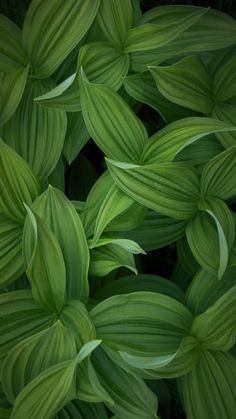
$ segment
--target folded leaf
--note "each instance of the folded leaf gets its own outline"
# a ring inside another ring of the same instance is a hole
[[[13,150],[9,147],[0,139],[0,188],[1,192],[0,201],[0,212],[4,214],[7,218],[21,224],[25,218],[25,209],[23,203],[30,205],[39,193],[40,189],[39,183],[27,163]]]
[[[28,62],[27,57],[22,48],[21,41],[22,34],[20,29],[10,20],[2,14],[0,14],[0,71],[8,72],[21,67],[26,67]]]
[[[181,220],[186,220],[192,217],[196,211],[197,207],[199,182],[195,169],[187,165],[180,163],[171,163],[155,164],[140,166],[132,164],[117,162],[106,158],[109,171],[117,186],[131,197],[139,202],[143,205],[161,214]]]
[[[137,292],[129,294],[114,296],[100,303],[89,312],[93,321],[97,332],[97,336],[102,339],[104,343],[116,350],[128,352],[129,354],[144,357],[154,357],[158,358],[168,355],[174,355],[178,348],[183,337],[189,334],[192,321],[192,316],[188,309],[179,302],[168,296],[157,293],[147,292]]]
[[[33,69],[33,74],[39,78],[47,78],[56,70],[61,63],[72,50],[76,46],[87,31],[95,18],[100,2],[99,0],[89,0],[85,3],[80,0],[69,0],[65,2],[62,0],[53,0],[49,2],[45,0],[34,0],[30,5],[25,18],[23,29],[23,45],[29,56]]]
[[[8,119],[12,116],[21,100],[25,86],[27,78],[28,72],[28,67],[16,70],[1,74],[0,78],[1,81],[0,86],[0,96],[1,100],[0,111],[0,125],[5,124]]]
[[[60,312],[63,307],[64,303],[66,284],[66,271],[62,252],[56,237],[39,216],[35,214],[27,207],[28,216],[26,220],[23,233],[23,254],[26,272],[31,284],[33,296],[38,303],[43,305],[47,310],[52,311]]]
[[[87,300],[89,292],[88,278],[89,256],[89,251],[82,223],[78,214],[73,205],[62,192],[55,188],[49,186],[45,192],[37,198],[32,207],[35,212],[51,230],[55,234],[61,249],[65,265],[66,273],[66,281],[67,295],[68,299],[77,299],[83,301]]]
[[[100,26],[106,38],[119,49],[123,49],[124,44],[127,36],[128,29],[132,26],[133,20],[133,6],[131,0],[112,0],[108,3],[106,0],[102,0],[99,10],[97,18]]]
[[[224,417],[233,418],[236,414],[236,398],[234,390],[236,379],[236,360],[229,354],[218,351],[205,351],[201,353],[201,357],[193,371],[179,380],[180,392],[182,396],[187,417],[190,419],[208,418],[213,417],[216,419],[221,419]]]
[[[224,200],[228,199],[236,195],[236,145],[229,148],[221,153],[209,162],[205,167],[202,174],[201,183],[201,187],[203,195],[214,196]]]
[[[2,136],[6,143],[17,151],[29,164],[32,168],[34,172],[43,182],[53,170],[57,163],[61,154],[63,147],[66,130],[67,121],[65,112],[61,110],[44,108],[38,105],[34,101],[34,97],[48,90],[54,84],[49,80],[42,81],[30,80],[27,84],[21,102],[13,116],[4,126],[2,130]]]
[[[209,73],[200,58],[192,56],[194,57],[187,57],[176,63],[170,66],[149,67],[158,88],[163,95],[169,100],[177,104],[208,115],[211,111],[214,104],[213,100],[211,98],[211,90],[212,92],[211,79]]]
[[[101,150],[109,157],[126,161],[138,161],[144,146],[147,140],[147,133],[144,126],[122,98],[109,87],[102,85],[89,83],[82,74],[81,81],[81,102],[83,115],[88,131]]]
[[[144,164],[161,163],[174,160],[177,155],[187,147],[200,140],[201,138],[213,133],[235,130],[236,128],[218,120],[210,118],[193,117],[176,121],[163,128],[151,137],[143,152],[142,160]]]
[[[58,320],[54,325],[24,340],[15,346],[9,353],[3,364],[2,377],[3,388],[9,400],[14,404],[15,399],[22,389],[41,373],[51,367],[61,362],[71,360],[76,354],[76,347],[74,338],[71,332],[67,329]]]

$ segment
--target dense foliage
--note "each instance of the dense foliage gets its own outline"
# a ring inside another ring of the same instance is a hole
[[[0,368],[0,419],[139,419],[186,417],[190,419],[234,419],[236,415],[236,371],[235,348],[236,320],[236,26],[234,18],[218,10],[190,5],[161,5],[141,10],[139,0],[35,0],[26,2],[22,28],[3,14],[0,15]],[[233,6],[225,1],[227,12]]]

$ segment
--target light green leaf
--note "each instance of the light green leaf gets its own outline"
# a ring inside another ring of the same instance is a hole
[[[72,162],[77,156],[88,141],[90,136],[85,125],[83,117],[82,112],[78,112],[74,113],[71,113],[67,115],[68,120],[67,131],[63,151],[66,158],[69,164],[73,163]]]
[[[15,346],[9,353],[3,365],[2,372],[2,382],[5,393],[10,401],[14,404],[15,399],[22,389],[41,373],[51,367],[61,362],[71,360],[76,354],[76,347],[74,338],[71,332],[67,329],[58,320],[53,326],[34,335],[24,340]]]
[[[191,112],[189,110],[175,104],[164,97],[157,88],[154,80],[149,71],[144,73],[136,74],[125,77],[124,82],[124,86],[128,94],[140,102],[148,105],[157,111],[165,121],[170,122],[189,116]]]
[[[96,333],[95,328],[89,316],[88,312],[83,303],[76,300],[72,300],[66,304],[60,316],[60,319],[66,328],[70,329],[72,332],[76,341],[77,349],[81,348],[83,344],[96,338]]]
[[[12,116],[21,100],[25,86],[27,78],[28,72],[28,67],[16,70],[5,73],[0,74],[0,125],[5,124],[8,119]]]
[[[161,163],[174,160],[176,156],[188,146],[199,140],[203,137],[210,134],[225,131],[235,130],[236,128],[218,120],[204,117],[192,117],[176,121],[168,125],[153,135],[150,139],[143,152],[142,160],[144,164]]]
[[[0,71],[7,72],[11,71],[20,67],[26,67],[28,63],[27,57],[22,48],[21,41],[21,30],[10,20],[2,14],[0,14]]]
[[[146,212],[144,220],[133,230],[129,231],[125,233],[125,237],[135,241],[145,250],[153,250],[161,248],[170,244],[181,238],[184,235],[186,223],[160,214],[156,212],[150,210]]]
[[[180,390],[183,400],[186,414],[189,419],[207,419],[211,417],[215,419],[229,418],[230,419],[235,417],[236,413],[236,398],[234,389],[236,381],[236,361],[230,354],[217,351],[205,351],[201,353],[201,358],[191,373],[181,378],[179,382]]]
[[[103,246],[107,246],[108,244],[112,244],[116,245],[129,252],[133,254],[137,254],[141,253],[145,254],[145,253],[137,243],[131,240],[122,238],[118,235],[113,233],[114,234],[107,235],[109,234],[104,234],[95,244],[94,241],[90,242],[89,241],[89,245],[90,249],[98,248]]]
[[[39,183],[27,163],[13,150],[9,147],[0,139],[0,188],[1,192],[0,201],[0,212],[4,214],[8,218],[18,223],[23,223],[25,216],[25,209],[23,203],[30,205],[39,193],[40,189]]]
[[[32,207],[36,214],[42,219],[45,224],[55,235],[62,252],[66,271],[66,281],[67,295],[68,299],[77,299],[83,301],[87,300],[89,292],[88,278],[89,258],[89,251],[82,223],[78,214],[73,205],[62,192],[55,188],[49,186],[47,190],[37,198]]]
[[[33,295],[36,301],[50,311],[60,312],[64,304],[66,284],[66,271],[62,252],[56,237],[46,224],[39,216],[34,213],[27,206],[28,218],[28,222],[25,223],[23,234],[23,256],[27,275],[31,283]]]
[[[22,253],[22,225],[19,224],[8,218],[2,213],[0,215],[0,255],[0,284],[2,288],[19,277],[24,271]]]
[[[78,66],[78,70],[82,67],[86,74],[88,80],[98,84],[104,84],[110,87],[115,90],[119,89],[123,82],[123,77],[125,77],[128,71],[129,67],[129,59],[128,54],[124,53],[107,42],[95,42],[93,43],[88,43],[81,47],[79,55]],[[121,6],[119,3],[119,8]],[[124,1],[127,3],[127,0]],[[124,0],[122,0],[123,4]]]
[[[193,57],[187,57],[176,63],[170,66],[149,67],[158,88],[163,95],[169,100],[177,104],[208,115],[211,111],[214,103],[211,97],[211,79],[208,71],[199,57],[191,56]]]
[[[28,337],[52,325],[57,320],[55,315],[44,310],[34,301],[30,290],[19,290],[0,294],[0,310],[1,314],[0,319],[0,332],[1,336],[0,349],[1,349],[0,354],[1,363],[12,348],[14,348],[17,343],[22,341]]]
[[[126,39],[128,31],[132,25],[133,21],[133,9],[131,0],[110,0],[108,3],[106,0],[102,0],[99,10],[97,18],[100,26],[106,38],[114,45],[119,49],[123,49]]]
[[[94,140],[104,153],[109,157],[126,161],[138,161],[140,157],[143,148],[148,138],[146,130],[144,126],[122,98],[109,87],[102,85],[89,83],[82,74],[81,81],[81,102],[83,115],[87,129]]]
[[[118,187],[130,196],[145,206],[164,215],[180,220],[186,220],[192,217],[196,211],[199,192],[199,182],[195,169],[187,165],[180,163],[168,163],[140,166],[132,164],[117,162],[106,158],[109,171],[111,175]]]
[[[192,220],[188,224],[186,228],[186,233],[188,242],[194,256],[200,265],[210,273],[214,274],[218,272],[219,280],[224,273],[228,263],[228,254],[234,239],[234,225],[232,216],[228,208],[224,202],[218,199],[211,198],[206,201],[199,204],[199,208],[200,210]]]
[[[178,301],[168,296],[157,293],[147,292],[136,292],[130,294],[114,296],[100,303],[91,310],[90,314],[95,326],[97,332],[97,336],[102,339],[104,343],[114,349],[127,352],[132,355],[147,357],[160,357],[173,354],[178,350],[182,338],[189,334],[192,321],[192,316],[189,310],[182,304]]]
[[[142,222],[147,211],[147,208],[140,204],[136,201],[132,200],[133,201],[131,205],[124,211],[118,215],[111,221],[109,223],[107,227],[106,226],[106,231],[119,231],[124,232],[123,235],[128,231],[137,227]]]
[[[65,112],[61,110],[44,108],[34,103],[34,97],[48,90],[54,84],[49,80],[42,81],[36,80],[30,80],[27,84],[20,104],[12,117],[3,127],[2,132],[2,136],[6,143],[17,151],[29,164],[32,168],[35,174],[43,181],[45,180],[55,167],[58,161],[62,151],[66,132],[67,121]]]
[[[119,365],[115,364],[112,358],[100,347],[97,351],[92,354],[92,361],[100,382],[114,401],[115,405],[108,404],[110,410],[111,410],[121,418],[130,419],[148,419],[157,418],[156,414],[157,410],[157,401],[156,397],[148,388],[141,379],[130,373],[122,369]]]
[[[236,57],[234,54],[226,63],[219,67],[214,75],[213,82],[213,89],[215,101],[219,102],[223,102],[228,100],[235,96],[236,82],[235,72],[236,70]]]
[[[33,69],[33,74],[39,78],[48,78],[58,67],[62,63],[66,57],[80,41],[87,31],[95,18],[100,2],[99,0],[87,0],[86,4],[80,0],[53,0],[49,2],[46,0],[33,0],[27,12],[23,28],[23,45],[30,59]]]
[[[231,147],[224,151],[214,158],[210,160],[203,170],[201,181],[201,187],[203,196],[214,196],[224,200],[228,199],[236,195],[236,145]]]
[[[174,24],[168,25],[165,26],[151,23],[142,24],[141,25],[139,21],[139,26],[128,31],[128,34],[125,47],[125,51],[131,53],[129,52],[145,51],[154,49],[158,47],[162,47],[167,44],[174,40],[180,33],[184,31],[190,27],[202,17],[206,13],[207,9],[201,8],[195,8],[188,16],[184,17]]]
[[[226,292],[209,308],[204,312],[195,317],[192,326],[192,334],[201,342],[201,349],[218,350],[228,351],[232,347],[235,341],[236,329],[236,311],[235,307],[236,297],[236,284]]]

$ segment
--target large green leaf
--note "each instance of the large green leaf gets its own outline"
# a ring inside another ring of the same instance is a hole
[[[1,310],[0,325],[1,338],[0,347],[0,358],[2,362],[11,349],[18,343],[38,332],[52,325],[57,320],[55,315],[44,310],[34,301],[30,290],[20,290],[7,293],[0,294],[0,312]]]
[[[147,292],[135,292],[130,294],[114,296],[100,303],[91,310],[90,314],[93,321],[99,338],[110,347],[120,351],[125,351],[132,355],[141,357],[145,357],[148,363],[149,357],[154,358],[156,363],[165,356],[173,356],[178,349],[181,342],[182,338],[188,335],[191,327],[192,320],[192,316],[189,310],[182,304],[178,301],[168,296],[157,293]]]
[[[140,157],[143,148],[148,138],[145,127],[122,98],[109,87],[102,85],[89,83],[86,79],[84,75],[81,76],[81,102],[83,115],[88,131],[99,147],[108,157],[128,161],[138,161]]]
[[[226,418],[233,419],[236,414],[236,398],[234,389],[236,382],[236,360],[229,354],[218,351],[202,351],[200,359],[193,371],[179,380],[180,390],[184,404],[186,414],[189,419],[207,419],[211,418],[218,419]]]
[[[23,234],[23,254],[26,272],[31,284],[33,295],[36,301],[50,311],[60,312],[64,304],[66,285],[66,271],[62,252],[56,237],[50,229],[42,219],[28,208],[27,207],[28,217],[28,222],[25,223]]]
[[[203,196],[214,196],[224,200],[228,199],[236,195],[236,145],[231,147],[224,151],[214,158],[208,162],[203,171],[201,181],[201,187]]]
[[[144,220],[133,230],[129,231],[125,233],[125,237],[135,241],[145,250],[154,250],[168,245],[174,242],[179,239],[184,235],[186,223],[185,221],[176,220],[172,218],[165,216],[150,210],[146,212]]]
[[[209,73],[200,58],[194,56],[190,57],[187,57],[176,63],[170,66],[149,67],[156,83],[157,87],[162,94],[168,99],[179,105],[186,107],[205,114],[209,114],[211,111],[214,104],[213,100],[211,98],[211,79]]]
[[[58,161],[62,151],[66,132],[67,121],[65,112],[61,110],[44,108],[33,102],[35,97],[49,89],[54,84],[49,80],[30,80],[27,84],[21,102],[13,116],[4,126],[2,130],[2,136],[6,143],[16,150],[29,164],[32,168],[34,172],[41,180],[45,180],[55,167]]]
[[[97,419],[108,419],[108,416],[105,407],[102,403],[86,403],[76,399],[66,405],[54,418],[55,419],[86,419],[90,418]]]
[[[57,69],[60,64],[78,43],[88,30],[96,15],[100,2],[99,0],[87,0],[86,3],[80,0],[53,0],[49,2],[46,0],[33,0],[27,12],[23,28],[23,45],[29,56],[33,69],[33,74],[39,78],[47,78]]]
[[[219,67],[214,75],[213,82],[213,87],[214,97],[217,102],[223,102],[228,100],[235,96],[236,80],[235,74],[236,66],[236,58],[235,53],[226,63]]]
[[[203,137],[213,133],[235,130],[235,127],[229,125],[216,119],[199,117],[191,117],[176,121],[163,128],[151,137],[143,152],[142,160],[144,164],[161,163],[171,161],[182,151],[187,147]],[[217,142],[216,138],[214,142]]]
[[[1,192],[0,201],[0,212],[4,214],[7,218],[21,224],[25,218],[25,209],[23,203],[30,205],[39,193],[40,189],[38,181],[28,165],[16,152],[9,147],[0,139],[0,188]]]
[[[174,40],[180,33],[184,31],[190,27],[201,18],[201,16],[205,14],[207,10],[203,8],[193,8],[191,13],[187,16],[174,23],[176,24],[166,25],[167,26],[150,23],[140,24],[139,20],[139,26],[128,31],[126,43],[125,47],[125,51],[130,53],[131,52],[144,51],[151,50],[155,48],[164,46]]]
[[[55,235],[61,248],[66,270],[66,281],[67,295],[68,299],[78,299],[82,301],[86,301],[88,297],[89,291],[88,281],[89,251],[82,223],[78,214],[73,205],[62,192],[55,188],[49,186],[45,192],[37,198],[32,207],[35,212],[52,231]]]
[[[192,220],[191,219],[186,228],[187,240],[194,256],[200,265],[209,272],[213,274],[218,273],[218,277],[221,278],[224,273],[228,263],[228,255],[234,239],[234,224],[232,216],[228,208],[224,202],[218,199],[211,198],[206,201],[199,204],[199,208],[200,210]]]
[[[236,125],[236,110],[234,101],[233,103],[221,102],[223,103],[217,103],[213,109],[211,114],[213,118],[216,118],[229,124]],[[217,133],[217,137],[220,142],[224,148],[228,148],[234,146],[236,143],[236,135],[233,130],[229,132],[221,133]]]
[[[197,207],[197,202],[199,194],[199,182],[195,169],[187,165],[180,163],[164,163],[139,166],[134,164],[124,163],[106,159],[109,171],[118,187],[130,196],[145,206],[164,215],[172,217],[181,220],[186,220],[190,218],[195,214]]]
[[[0,71],[8,72],[21,67],[26,67],[28,63],[27,57],[22,48],[21,41],[21,35],[22,37],[21,31],[12,21],[2,14],[0,14]]]
[[[77,364],[90,354],[92,350],[96,348],[100,341],[91,341],[83,347],[77,356],[71,360],[59,363],[49,368],[40,374],[29,383],[19,394],[16,399],[11,416],[14,419],[21,417],[27,419],[37,419],[41,416],[45,419],[49,419],[55,415],[60,409],[76,396],[76,375],[75,375]]]
[[[98,21],[101,28],[106,38],[119,49],[123,49],[126,39],[128,31],[132,25],[133,21],[133,9],[131,0],[110,0],[108,3],[106,0],[102,0],[101,3],[98,14]]]
[[[0,125],[3,125],[12,115],[15,111],[22,97],[26,82],[28,73],[28,67],[22,69],[18,69],[5,73],[0,74]]]
[[[51,367],[61,362],[71,360],[76,354],[76,347],[74,338],[71,332],[67,329],[58,320],[54,325],[24,340],[15,346],[9,353],[4,362],[2,370],[2,382],[5,393],[10,401],[14,404],[15,399],[22,389],[41,373]]]
[[[153,393],[148,388],[141,379],[137,378],[132,374],[122,369],[119,365],[115,364],[112,358],[105,352],[103,348],[98,348],[92,355],[92,361],[100,382],[110,395],[116,404],[113,405],[109,404],[109,408],[121,418],[132,419],[140,418],[147,419],[156,418],[157,406],[157,400]]]
[[[148,65],[158,65],[161,63],[166,62],[171,58],[185,54],[190,53],[220,49],[235,44],[235,39],[236,27],[234,19],[227,15],[218,11],[212,9],[204,10],[205,14],[187,29],[181,32],[169,43],[154,49],[149,51],[140,51],[131,54],[131,69],[137,72],[145,71]],[[190,17],[193,13],[200,9],[196,7],[180,5],[168,5],[166,6],[160,6],[152,9],[143,15],[139,22],[140,26],[148,23],[162,26],[178,26],[182,19]]]
[[[227,291],[210,307],[204,312],[195,317],[192,326],[192,333],[201,343],[201,349],[220,350],[229,350],[233,345],[235,341],[236,331],[236,291],[236,287],[235,285]]]
[[[24,271],[22,253],[22,225],[19,224],[8,218],[2,213],[0,215],[0,238],[1,236],[0,245],[0,284],[2,288],[19,277]]]

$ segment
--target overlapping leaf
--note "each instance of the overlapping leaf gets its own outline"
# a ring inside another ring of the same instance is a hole
[[[0,14],[0,71],[6,72],[11,71],[20,67],[26,67],[28,63],[27,57],[23,50],[21,43],[22,37],[21,30],[10,20],[4,15]]]

